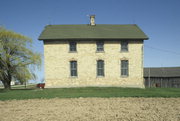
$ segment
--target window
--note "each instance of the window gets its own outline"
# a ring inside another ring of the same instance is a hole
[[[121,76],[128,76],[128,60],[121,60]]]
[[[72,52],[76,52],[77,51],[76,48],[76,42],[70,42],[69,45],[69,51]]]
[[[97,45],[97,52],[101,52],[104,51],[104,42],[102,41],[100,41],[96,43]]]
[[[128,41],[122,41],[121,44],[121,51],[123,52],[127,52],[128,50]]]
[[[77,76],[77,61],[70,61],[70,75],[73,77]]]
[[[104,61],[102,60],[98,60],[97,63],[97,76],[104,76]]]

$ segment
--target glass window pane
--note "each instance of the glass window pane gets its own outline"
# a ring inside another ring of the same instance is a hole
[[[122,41],[121,44],[121,51],[128,51],[128,41]]]
[[[102,60],[98,60],[97,63],[97,76],[104,76],[104,61]]]
[[[77,61],[71,61],[70,64],[70,70],[71,76],[77,76]]]
[[[73,70],[71,70],[71,76],[73,76]]]
[[[121,75],[124,76],[128,76],[128,60],[121,60]]]
[[[97,45],[97,51],[104,51],[104,42],[98,42],[96,43]]]
[[[98,70],[98,76],[102,75],[101,74],[101,70],[99,68]]]
[[[102,72],[102,76],[104,76],[104,69],[102,69],[101,72]]]
[[[71,42],[69,43],[70,49],[70,51],[76,51],[76,42]]]

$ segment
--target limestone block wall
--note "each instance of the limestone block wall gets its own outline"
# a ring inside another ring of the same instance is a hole
[[[121,49],[120,40],[108,40],[104,41],[104,52],[100,53],[101,52],[96,52],[96,40],[81,40],[77,41],[77,52],[73,53],[69,51],[69,40],[50,40],[48,41],[44,41],[44,46],[45,68],[45,79],[46,87],[52,88],[59,87],[74,87],[97,86],[104,86],[127,87],[137,87],[144,88],[143,77],[143,40],[133,40],[129,41],[128,52],[120,52],[120,47]],[[122,59],[127,59],[129,62],[129,77],[122,77],[121,74],[120,64]],[[96,71],[97,73],[96,65],[98,59],[104,60],[105,76],[103,77],[97,77]],[[78,68],[78,77],[70,77],[70,61],[76,60]]]

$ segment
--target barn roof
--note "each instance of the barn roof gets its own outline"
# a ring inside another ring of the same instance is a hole
[[[144,77],[150,77],[148,76],[153,77],[180,77],[180,67],[156,67],[152,68],[144,68]]]
[[[147,40],[148,38],[142,30],[135,24],[122,25],[100,24],[94,25],[96,26],[87,25],[83,24],[85,25],[49,25],[45,27],[43,31],[40,35],[38,39],[41,40],[66,39],[138,39]]]

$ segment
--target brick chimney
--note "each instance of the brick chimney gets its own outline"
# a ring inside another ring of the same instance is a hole
[[[95,22],[95,15],[90,15],[90,24],[91,26],[95,26],[96,25]]]

